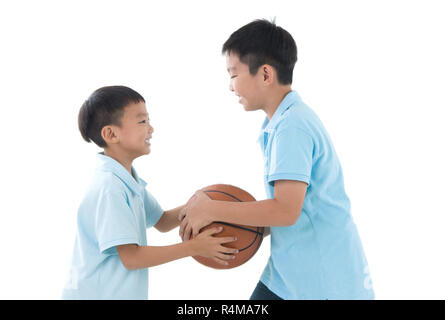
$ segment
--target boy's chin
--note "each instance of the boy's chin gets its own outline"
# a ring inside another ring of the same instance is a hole
[[[151,152],[151,151],[150,147],[145,147],[144,149],[139,151],[137,157],[139,157],[150,154]]]
[[[143,155],[147,155],[151,153],[151,151],[150,147],[149,147],[145,149]]]
[[[254,111],[258,109],[258,108],[251,106],[247,105],[243,105],[244,110],[247,111]]]

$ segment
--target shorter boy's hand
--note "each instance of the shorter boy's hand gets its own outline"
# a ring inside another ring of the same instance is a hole
[[[235,241],[238,239],[235,237],[214,237],[213,235],[222,231],[222,227],[217,228],[211,228],[198,234],[191,242],[193,242],[193,246],[195,253],[194,255],[198,255],[204,257],[211,258],[218,263],[227,266],[228,264],[227,260],[231,260],[235,258],[235,254],[239,253],[238,249],[230,248],[224,246],[223,244]]]
[[[183,209],[178,217],[181,222],[180,227],[179,233],[183,241],[190,240],[191,236],[196,237],[201,229],[213,221],[209,219],[208,210],[208,206],[211,200],[204,191],[198,190],[194,195],[188,202],[185,208]]]

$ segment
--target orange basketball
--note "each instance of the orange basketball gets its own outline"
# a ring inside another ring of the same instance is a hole
[[[237,237],[236,241],[224,244],[224,246],[238,249],[239,253],[235,254],[235,259],[231,260],[227,260],[228,264],[227,266],[222,265],[209,258],[198,256],[194,256],[193,258],[203,265],[217,269],[230,269],[241,265],[248,261],[257,251],[261,244],[263,239],[264,227],[256,227],[219,222],[214,222],[200,230],[201,232],[210,228],[222,226],[223,230],[213,236],[218,237]],[[247,192],[235,186],[223,184],[215,184],[202,189],[212,200],[241,202],[248,201],[256,201],[254,197]]]

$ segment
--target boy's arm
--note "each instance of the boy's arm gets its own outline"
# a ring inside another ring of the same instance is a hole
[[[221,221],[231,223],[254,226],[288,226],[294,224],[299,217],[302,208],[307,187],[305,182],[290,180],[277,180],[274,186],[274,198],[260,201],[248,202],[240,202],[217,201],[211,200],[203,191],[198,191],[195,195],[195,199],[192,200],[184,211],[179,217],[183,221],[181,222],[180,235],[184,240],[188,240],[192,233],[195,237],[201,228],[209,224],[214,221]]]
[[[181,243],[167,246],[139,246],[136,244],[128,244],[117,246],[115,247],[125,268],[129,270],[133,270],[152,267],[189,256],[195,255],[194,253],[191,241]]]
[[[228,265],[226,260],[230,260],[234,258],[234,254],[238,253],[237,249],[227,247],[222,244],[236,241],[236,237],[214,237],[213,235],[222,231],[224,227],[215,227],[207,230],[201,233],[194,239],[173,245],[165,246],[140,246],[136,244],[126,244],[115,246],[120,259],[125,268],[129,270],[133,270],[152,267],[189,256],[193,256],[197,255],[209,258],[223,265]]]
[[[178,218],[180,213],[183,208],[185,208],[185,205],[183,205],[178,207],[164,212],[159,220],[155,226],[154,226],[158,231],[163,232],[167,232],[175,228],[179,225],[179,220]]]

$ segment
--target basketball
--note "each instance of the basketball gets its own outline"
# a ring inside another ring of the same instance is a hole
[[[209,225],[201,229],[200,232],[215,227],[223,227],[222,231],[214,235],[216,237],[236,237],[237,240],[223,245],[225,246],[238,249],[239,253],[235,254],[235,259],[227,261],[229,265],[225,266],[220,264],[209,258],[198,256],[193,256],[194,259],[200,263],[206,266],[217,269],[229,269],[237,267],[248,261],[258,250],[263,240],[264,227],[258,227],[239,225],[222,222],[214,222]],[[212,200],[225,201],[234,201],[239,202],[256,201],[254,197],[247,192],[235,186],[223,184],[216,184],[205,187],[203,190]]]

